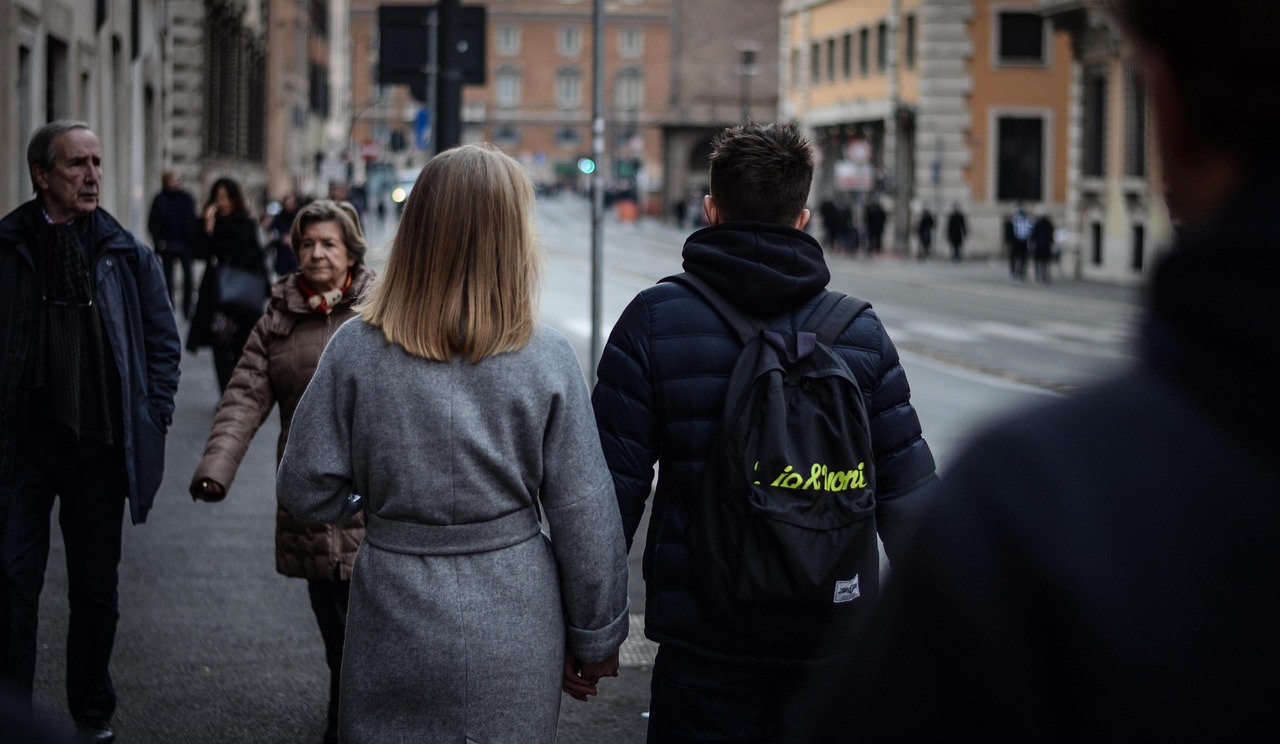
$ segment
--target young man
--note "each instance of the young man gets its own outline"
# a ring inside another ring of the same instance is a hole
[[[730,373],[743,347],[738,337],[704,299],[683,284],[661,283],[640,292],[617,321],[601,360],[593,400],[605,454],[613,476],[629,549],[641,521],[657,462],[659,470],[644,558],[646,585],[646,636],[661,644],[653,673],[649,734],[650,742],[702,741],[745,742],[788,740],[808,716],[807,664],[795,658],[771,657],[754,643],[717,623],[694,586],[689,536],[689,505],[701,497],[704,471],[718,433]],[[802,230],[810,216],[805,206],[813,171],[811,146],[791,125],[746,125],[724,131],[715,139],[710,168],[710,193],[702,203],[709,226],[690,235],[683,249],[684,268],[744,312],[785,333],[792,334],[826,295],[830,275],[818,243]],[[923,438],[897,352],[874,311],[859,314],[833,346],[857,378],[869,417],[874,448],[876,519],[886,549],[893,558],[923,491],[935,483],[933,456]]]
[[[102,180],[101,145],[86,123],[59,120],[37,129],[28,148],[29,171],[37,196],[0,220],[0,379],[0,623],[0,684],[29,709],[36,663],[38,606],[50,544],[50,515],[56,498],[66,557],[70,604],[66,682],[69,707],[81,741],[106,742],[115,739],[109,725],[117,703],[109,669],[119,612],[117,589],[125,503],[135,524],[145,520],[163,475],[165,433],[172,416],[179,375],[180,344],[160,264],[155,255],[98,206]]]
[[[1280,434],[1280,226],[1273,210],[1280,201],[1280,140],[1275,137],[1280,97],[1261,93],[1280,70],[1279,5],[1272,0],[1222,0],[1208,10],[1193,0],[1120,0],[1116,5],[1145,81],[1170,211],[1183,226],[1151,277],[1135,365],[1108,382],[987,431],[960,457],[902,561],[898,561],[857,673],[866,684],[839,691],[838,701],[857,704],[839,720],[870,723],[873,731],[857,740],[1142,741],[1241,741],[1280,731],[1280,643],[1275,614],[1280,602],[1280,494],[1276,478]]]

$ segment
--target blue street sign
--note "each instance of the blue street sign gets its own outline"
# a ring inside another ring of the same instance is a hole
[[[415,121],[415,145],[417,149],[422,150],[429,149],[431,142],[430,117],[430,109],[423,108],[418,111]]]

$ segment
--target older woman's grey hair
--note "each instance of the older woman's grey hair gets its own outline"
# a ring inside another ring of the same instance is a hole
[[[303,230],[312,223],[332,221],[338,225],[348,254],[357,266],[363,264],[367,246],[360,224],[358,212],[353,205],[346,201],[338,201],[327,199],[319,199],[309,203],[298,212],[291,229],[291,239],[294,246],[301,246]]]

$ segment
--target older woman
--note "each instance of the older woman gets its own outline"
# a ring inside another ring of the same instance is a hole
[[[275,282],[267,313],[255,326],[220,404],[205,450],[189,488],[197,500],[216,501],[224,498],[254,434],[278,401],[280,408],[281,432],[277,447],[278,457],[284,452],[296,407],[313,374],[326,344],[342,324],[354,315],[353,304],[371,284],[372,274],[364,265],[365,243],[354,208],[348,203],[320,200],[303,207],[292,226],[292,244],[297,247],[301,269]],[[331,671],[327,741],[335,741],[346,609],[352,565],[364,530],[363,515],[357,513],[325,524],[303,522],[281,507],[277,512],[276,549],[278,573],[307,580],[311,602],[325,644],[327,660]]]
[[[335,334],[297,411],[294,430],[277,475],[277,498],[294,514],[326,523],[365,510],[368,529],[353,575],[340,716],[342,742],[552,742],[555,737],[561,687],[583,700],[601,676],[616,674],[618,649],[627,634],[626,560],[612,482],[603,458],[579,361],[565,337],[534,320],[539,258],[535,247],[532,186],[518,162],[488,146],[467,145],[438,154],[418,175],[395,239],[384,278],[356,319]],[[550,527],[550,538],[540,531],[539,505]]]

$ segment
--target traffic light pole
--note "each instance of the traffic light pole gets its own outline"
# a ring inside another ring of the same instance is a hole
[[[604,15],[603,0],[594,0],[593,17],[593,33],[592,150],[595,167],[591,175],[591,221],[592,227],[591,250],[591,335],[589,369],[589,378],[593,388],[596,381],[596,367],[602,354],[603,298],[603,159],[605,130],[603,112],[603,72]]]
[[[461,140],[461,93],[463,74],[456,51],[459,43],[459,0],[439,0],[437,7],[438,40],[436,66],[440,73],[436,76],[435,112],[433,117],[435,121],[435,151],[439,152],[458,145]]]

